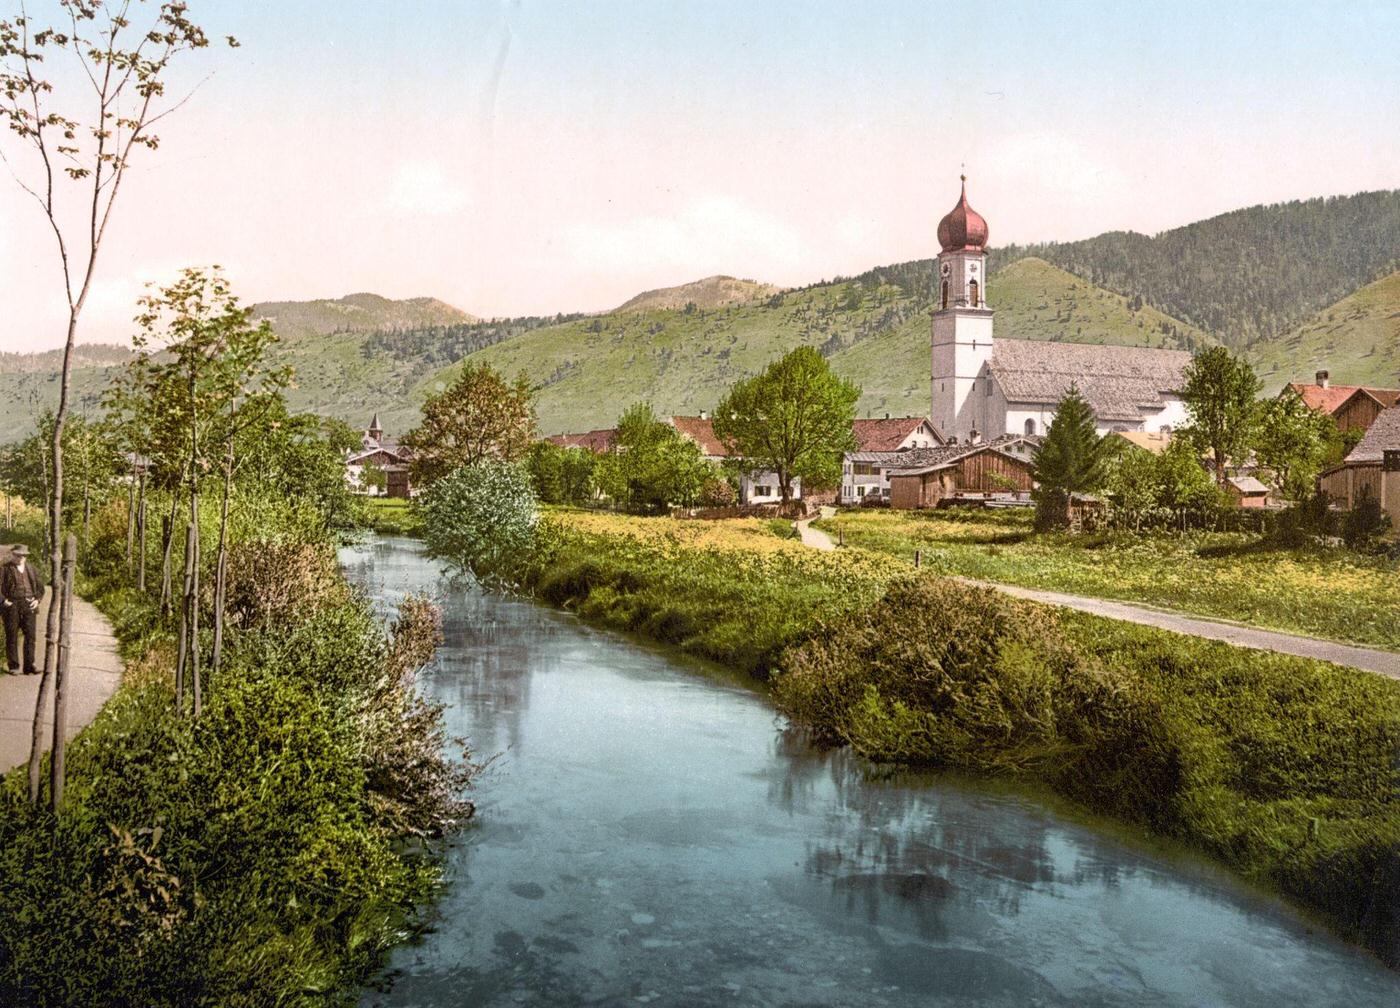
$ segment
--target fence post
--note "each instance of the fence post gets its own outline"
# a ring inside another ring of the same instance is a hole
[[[916,549],[914,556],[914,566],[916,569],[921,567],[922,550]]]
[[[838,528],[838,546],[844,546],[844,528]]]

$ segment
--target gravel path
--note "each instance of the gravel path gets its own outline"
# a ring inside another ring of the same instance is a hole
[[[75,597],[72,630],[73,651],[71,660],[65,736],[70,739],[91,721],[117,688],[121,680],[122,666],[110,625],[102,614],[86,600]],[[28,761],[33,717],[41,675],[7,675],[0,671],[0,775]],[[52,685],[47,704],[45,751],[49,748],[52,736]],[[37,613],[36,626],[42,636],[48,600]],[[43,640],[41,635],[36,648],[39,661],[43,661]]]

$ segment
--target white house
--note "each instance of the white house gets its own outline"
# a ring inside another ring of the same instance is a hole
[[[715,435],[712,420],[703,413],[699,416],[671,416],[667,421],[677,431],[697,444],[706,458],[717,463],[730,459],[737,459]],[[745,471],[740,474],[739,501],[740,505],[780,503],[782,499],[781,491],[776,473],[765,471]],[[793,500],[801,499],[801,478],[793,477],[791,484],[791,495]]]
[[[964,176],[960,201],[939,224],[939,285],[931,332],[931,421],[949,441],[996,438],[1004,434],[1043,435],[1063,394],[1074,384],[1093,409],[1100,434],[1116,431],[1170,431],[1186,421],[1186,411],[1179,393],[1191,355],[1185,351],[1134,347],[994,338],[994,310],[986,301],[986,247],[989,233],[986,221],[968,205]]]
[[[926,417],[908,417],[890,418],[887,414],[884,419],[855,419],[853,429],[858,448],[844,456],[839,501],[844,504],[857,503],[870,494],[889,496],[888,463],[897,462],[902,453],[913,449],[941,447],[946,441]]]
[[[348,453],[345,462],[345,479],[352,492],[374,496],[381,495],[406,498],[410,496],[409,473],[409,454],[395,440],[386,438],[376,412],[368,428],[362,434],[360,451]],[[366,481],[366,469],[371,466],[384,473],[384,486],[369,485]]]

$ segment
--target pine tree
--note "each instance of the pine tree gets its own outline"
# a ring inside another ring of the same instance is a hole
[[[1097,434],[1094,412],[1073,384],[1060,401],[1045,438],[1033,457],[1037,509],[1036,524],[1041,528],[1068,526],[1069,504],[1072,495],[1091,493],[1101,488],[1104,478],[1104,440]]]

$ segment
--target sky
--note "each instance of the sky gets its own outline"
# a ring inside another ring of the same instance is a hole
[[[434,296],[483,317],[610,309],[640,291],[722,273],[791,286],[937,254],[936,223],[955,202],[964,165],[971,204],[989,220],[992,244],[1080,238],[1119,228],[1152,233],[1247,205],[1400,186],[1400,3],[1265,3],[911,2],[472,2],[465,0],[190,0],[191,15],[213,36],[241,42],[193,53],[174,74],[170,95],[194,94],[161,125],[159,150],[139,153],[121,192],[78,337],[80,341],[124,341],[145,284],[168,282],[183,265],[222,265],[245,301],[322,298],[369,290],[389,297]],[[37,208],[0,166],[0,351],[41,349],[62,344],[66,313],[53,238]],[[7,134],[0,145],[22,177],[29,165]],[[19,0],[0,0],[2,18]]]

